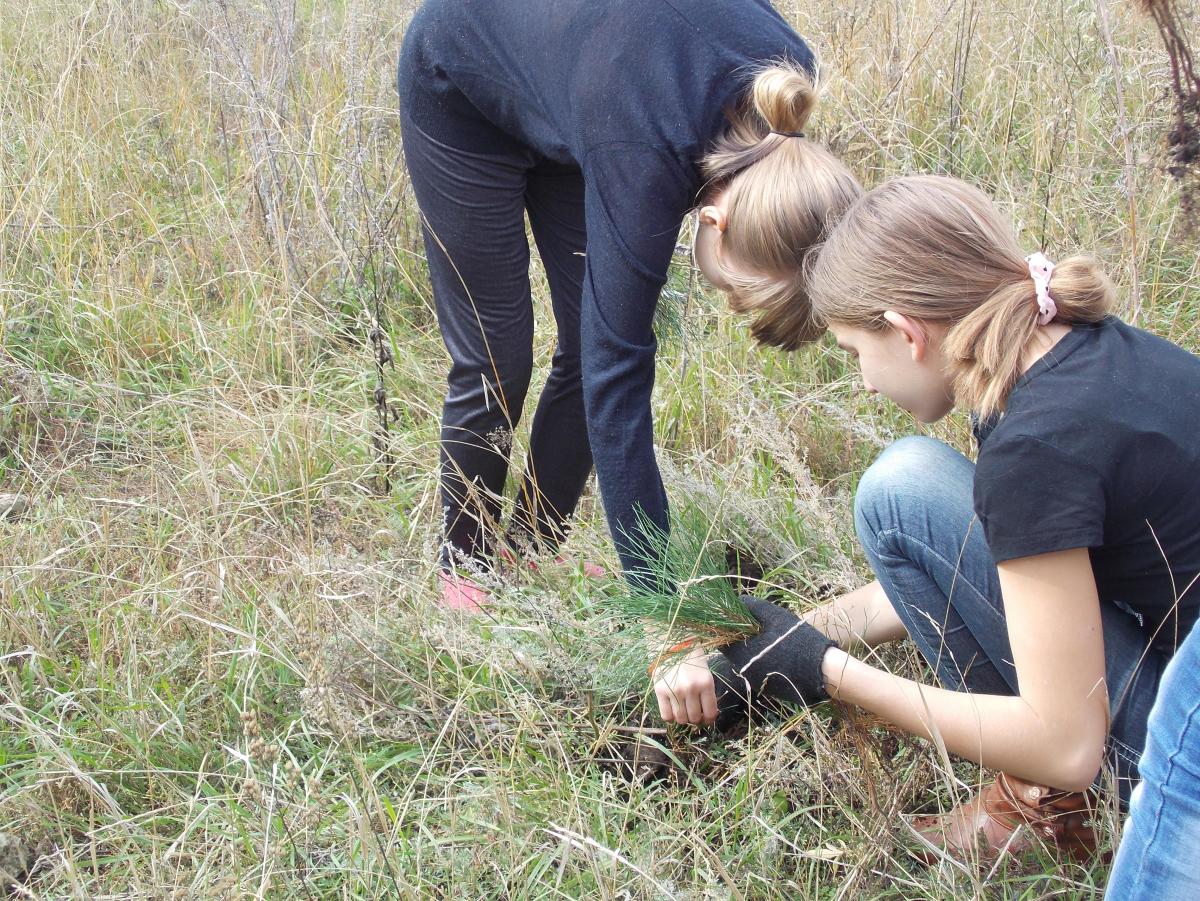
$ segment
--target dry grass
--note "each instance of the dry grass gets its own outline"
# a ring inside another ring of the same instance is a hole
[[[378,897],[827,898],[1095,897],[1106,869],[1045,862],[992,873],[923,867],[905,853],[897,813],[946,802],[975,768],[946,769],[931,749],[834,709],[817,709],[732,742],[669,731],[647,734],[658,782],[631,782],[602,760],[628,740],[643,688],[630,640],[605,617],[604,587],[553,568],[502,584],[494,617],[463,624],[433,608],[437,415],[444,366],[400,153],[392,73],[410,2],[249,0],[29,0],[0,8],[0,493],[28,495],[32,510],[0,525],[0,828],[40,858],[17,896],[91,898]],[[1197,254],[1179,239],[1175,188],[1161,170],[1165,64],[1155,32],[1128,3],[788,3],[778,5],[820,48],[834,78],[819,128],[868,182],[902,171],[949,171],[981,183],[1012,211],[1032,249],[1093,251],[1108,261],[1140,323],[1197,350]],[[665,472],[676,499],[712,511],[725,535],[755,546],[770,579],[810,600],[863,576],[847,512],[856,476],[883,444],[915,425],[858,393],[842,359],[824,346],[792,356],[754,350],[714,296],[698,295],[663,352],[656,400]],[[390,494],[374,494],[372,302],[386,308],[394,467]],[[614,563],[597,504],[587,498],[570,548]],[[544,283],[538,293],[540,361],[551,351]],[[960,444],[967,436],[959,419],[937,430]],[[918,669],[903,649],[890,663]]]

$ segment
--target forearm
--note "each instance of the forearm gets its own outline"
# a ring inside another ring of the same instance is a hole
[[[613,539],[627,577],[655,573],[657,556],[669,528],[668,505],[654,450],[654,425],[650,409],[654,381],[655,347],[652,337],[646,345],[624,344],[608,330],[602,317],[595,313],[584,317],[588,327],[583,358],[583,385],[590,443],[599,488]]]
[[[927,686],[883,671],[834,648],[827,651],[821,666],[830,697],[860,706],[908,732],[943,744],[948,751],[996,770],[1061,789],[1078,790],[1090,784],[1098,768],[1103,737],[1076,733],[1069,724],[1045,721],[1022,697],[972,694]]]
[[[840,648],[847,650],[859,645],[873,647],[905,638],[908,633],[878,581],[874,581],[810,611],[800,618],[838,642]]]

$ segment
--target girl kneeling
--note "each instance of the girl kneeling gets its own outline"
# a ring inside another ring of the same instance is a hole
[[[856,530],[878,581],[808,614],[802,622],[763,601],[751,601],[765,632],[725,650],[752,689],[814,701],[828,695],[868,709],[913,734],[941,739],[949,751],[1002,772],[990,787],[946,816],[918,819],[916,828],[932,843],[957,850],[1014,848],[1028,841],[1023,825],[1076,851],[1093,845],[1083,796],[1108,761],[1127,799],[1163,668],[1198,617],[1200,561],[1200,441],[1200,358],[1110,315],[1114,290],[1094,260],[1073,256],[1056,266],[1039,253],[1026,258],[1009,225],[981,191],[943,176],[893,179],[860,199],[834,229],[811,270],[810,292],[816,317],[858,361],[867,390],[884,394],[924,422],[934,422],[958,405],[974,412],[977,462],[928,437],[907,437],[888,448],[861,479],[855,503]],[[913,639],[946,688],[932,688],[891,674],[845,652],[855,642],[869,647],[907,636]]]

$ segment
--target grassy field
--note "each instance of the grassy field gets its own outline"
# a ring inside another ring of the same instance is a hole
[[[506,578],[491,617],[464,623],[434,608],[437,420],[446,360],[438,335],[400,148],[392,71],[412,0],[32,0],[0,4],[0,492],[26,495],[31,509],[0,525],[0,867],[31,871],[16,898],[575,898],[633,899],[1098,897],[1107,868],[1040,860],[991,872],[921,865],[907,852],[900,812],[937,810],[982,776],[973,765],[944,765],[935,749],[827,705],[734,739],[652,728],[641,734],[641,779],[627,773],[646,683],[635,640],[607,614],[618,580],[593,583],[566,567]],[[1125,0],[787,3],[777,4],[822,53],[831,81],[816,129],[869,184],[898,172],[943,171],[977,181],[1010,210],[1031,250],[1096,252],[1120,283],[1127,317],[1194,350],[1200,347],[1196,247],[1183,236],[1175,189],[1160,167],[1168,105],[1165,60],[1154,28]],[[857,476],[886,442],[918,425],[860,390],[841,355],[827,344],[792,355],[757,350],[715,294],[690,285],[684,258],[671,278],[680,314],[665,338],[655,399],[660,453],[673,504],[708,516],[802,606],[865,578],[848,511]],[[376,451],[371,307],[384,307],[392,468],[385,493]],[[616,566],[593,489],[568,548]],[[539,369],[544,378],[554,332],[541,269],[535,274]],[[954,418],[935,433],[966,447],[966,424]],[[887,662],[921,673],[909,648]]]

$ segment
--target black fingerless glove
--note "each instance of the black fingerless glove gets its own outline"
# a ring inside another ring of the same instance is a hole
[[[734,674],[730,661],[721,654],[714,654],[709,659],[709,668],[713,676],[718,711],[714,726],[719,733],[730,734],[749,721],[760,721],[773,716],[785,716],[787,712],[786,705],[760,692],[753,692],[753,698],[744,679]]]
[[[752,596],[743,596],[743,600],[763,627],[759,633],[719,649],[731,665],[735,683],[743,680],[739,694],[744,698],[748,694],[752,703],[757,692],[791,704],[810,705],[829,699],[821,670],[822,659],[829,648],[837,643],[809,624],[804,623],[788,610]]]

